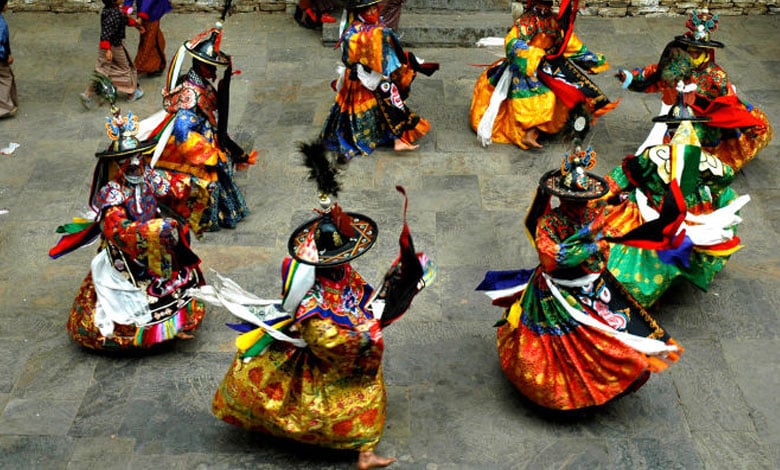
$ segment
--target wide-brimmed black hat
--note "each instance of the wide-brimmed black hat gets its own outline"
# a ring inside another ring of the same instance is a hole
[[[378,228],[376,222],[363,214],[341,211],[339,204],[334,204],[330,209],[319,217],[306,222],[294,230],[288,241],[288,252],[295,259],[302,263],[317,266],[335,266],[349,262],[367,252],[376,242],[378,234]],[[317,252],[316,261],[309,256],[303,256],[299,247],[306,244],[309,236],[313,237]]]
[[[596,153],[589,147],[585,150],[581,149],[579,145],[575,143],[575,147],[573,151],[563,157],[561,168],[549,171],[543,175],[538,185],[549,193],[562,199],[575,200],[584,200],[597,199],[603,196],[608,192],[609,186],[605,179],[586,171],[594,167],[596,163]]]
[[[670,124],[678,124],[684,121],[697,122],[706,122],[711,120],[711,117],[701,116],[696,116],[690,106],[686,105],[684,98],[686,91],[678,84],[678,92],[677,101],[672,106],[667,114],[655,117],[651,120],[654,122]]]
[[[184,43],[185,50],[195,58],[205,63],[216,66],[226,66],[230,64],[230,57],[220,50],[223,29],[221,23],[217,23],[215,27],[201,33],[195,37]]]
[[[682,104],[678,102],[673,105],[667,114],[652,118],[653,122],[672,124],[678,124],[684,121],[697,122],[706,122],[711,120],[711,117],[700,116],[696,116],[693,112],[691,108],[683,103]]]

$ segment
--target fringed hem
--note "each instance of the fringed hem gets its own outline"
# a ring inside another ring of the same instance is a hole
[[[409,144],[413,144],[419,139],[424,136],[428,133],[430,129],[430,125],[428,121],[421,118],[417,124],[413,129],[405,130],[402,134],[400,138],[405,142]]]

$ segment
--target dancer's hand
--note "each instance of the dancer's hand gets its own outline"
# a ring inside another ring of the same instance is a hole
[[[113,61],[113,54],[111,50],[112,49],[107,49],[105,55],[106,60],[109,62]]]

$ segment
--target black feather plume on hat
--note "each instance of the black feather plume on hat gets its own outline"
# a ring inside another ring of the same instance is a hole
[[[323,193],[332,195],[336,197],[341,188],[339,183],[336,179],[336,171],[328,160],[325,147],[320,139],[310,143],[301,143],[298,148],[304,156],[304,164],[308,167],[310,171],[308,179],[316,181],[319,191]]]

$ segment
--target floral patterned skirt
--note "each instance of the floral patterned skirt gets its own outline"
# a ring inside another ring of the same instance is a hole
[[[677,352],[670,353],[662,359],[639,351],[608,332],[579,322],[555,299],[537,270],[531,278],[525,292],[507,312],[511,318],[513,308],[522,310],[519,323],[515,326],[509,321],[500,326],[497,332],[497,345],[501,367],[509,380],[530,400],[543,407],[556,410],[572,410],[602,405],[622,395],[637,390],[648,378],[650,373],[663,370],[680,356]],[[609,273],[605,272],[589,286],[573,288],[558,287],[567,303],[589,316],[612,327],[614,331],[629,333],[638,337],[657,339],[669,345],[677,345],[636,302],[628,295]]]
[[[231,424],[300,442],[334,448],[361,451],[371,450],[377,445],[382,433],[386,416],[386,396],[381,367],[375,375],[365,374],[346,375],[335,367],[331,367],[314,357],[307,348],[299,349],[287,343],[274,342],[268,351],[245,362],[237,355],[214,396],[212,410],[217,417]]]

